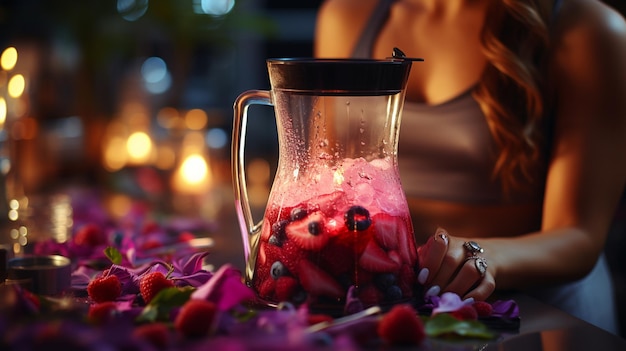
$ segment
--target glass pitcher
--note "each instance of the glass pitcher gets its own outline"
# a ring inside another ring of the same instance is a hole
[[[398,138],[406,84],[412,61],[393,58],[386,60],[318,59],[267,59],[271,91],[253,90],[242,93],[235,102],[232,147],[232,165],[236,210],[243,238],[246,264],[245,279],[262,303],[273,305],[286,301],[298,304],[306,302],[310,307],[330,311],[340,311],[344,306],[348,292],[360,299],[364,306],[393,304],[408,300],[414,295],[417,255],[412,225],[406,200],[400,181],[397,160]],[[264,216],[261,222],[253,220],[248,200],[244,162],[245,137],[249,106],[256,104],[274,106],[278,134],[279,159]]]

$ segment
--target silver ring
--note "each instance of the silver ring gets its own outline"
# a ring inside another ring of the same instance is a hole
[[[481,276],[482,278],[486,274],[487,268],[488,266],[487,261],[485,258],[475,255],[474,255],[467,258],[466,261],[473,260],[474,260],[474,265],[477,270]]]
[[[463,246],[472,256],[476,256],[477,254],[485,252],[484,251],[484,250],[479,244],[474,241],[467,241],[465,242],[464,242]]]

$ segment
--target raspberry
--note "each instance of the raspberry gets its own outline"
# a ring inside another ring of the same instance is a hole
[[[142,277],[140,281],[140,293],[145,303],[147,304],[162,290],[167,288],[174,287],[173,281],[167,279],[165,275],[161,272],[156,271],[147,274]]]
[[[156,322],[158,323],[153,323],[141,325],[137,327],[133,330],[132,334],[135,338],[143,340],[155,347],[156,350],[164,350],[168,349],[171,342],[170,339],[170,333],[168,327],[164,323],[160,323]]]
[[[88,320],[93,323],[99,325],[106,323],[112,320],[117,308],[116,304],[110,300],[106,302],[98,303],[90,306],[88,312]]]
[[[109,301],[113,301],[119,297],[121,293],[121,284],[118,277],[112,274],[113,275],[103,275],[99,277],[94,279],[88,284],[87,289],[88,294],[93,301],[97,303],[105,302]]]
[[[476,320],[478,317],[477,310],[471,305],[465,305],[459,309],[455,311],[450,312],[450,315],[460,320]]]
[[[106,236],[100,228],[94,224],[86,224],[77,231],[74,236],[74,241],[77,245],[82,246],[89,246],[93,247],[106,244]]]
[[[186,337],[190,338],[208,335],[211,331],[216,314],[216,307],[214,303],[207,300],[191,299],[182,306],[181,309],[174,322],[174,326],[176,330]]]
[[[195,235],[193,233],[184,231],[186,232],[182,232],[178,234],[177,241],[180,242],[189,242],[194,239],[195,239]]]
[[[141,244],[140,246],[141,250],[150,250],[159,248],[163,247],[163,243],[158,240],[154,239],[150,239]]]
[[[382,317],[377,328],[378,335],[389,345],[419,345],[425,338],[425,332],[423,323],[415,311],[410,305],[402,304],[393,306],[390,311]]]
[[[476,301],[472,304],[475,309],[479,317],[488,317],[492,315],[493,311],[493,307],[490,303],[483,301]]]

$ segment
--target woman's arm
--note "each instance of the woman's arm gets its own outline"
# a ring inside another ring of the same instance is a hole
[[[503,289],[516,288],[536,284],[555,283],[581,278],[592,269],[603,249],[607,233],[626,180],[626,24],[621,16],[598,2],[571,0],[562,8],[555,45],[551,79],[555,82],[557,109],[551,159],[548,171],[541,231],[513,238],[484,238],[475,240],[486,250],[483,254],[489,265],[486,276],[482,280],[471,261],[464,263],[466,254],[462,245],[468,238],[448,237],[448,241],[431,239],[420,250],[421,267],[429,268],[426,286],[438,285],[445,291],[453,291],[482,299],[488,297],[495,287]]]

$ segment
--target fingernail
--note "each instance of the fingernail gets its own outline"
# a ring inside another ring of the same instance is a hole
[[[425,297],[430,297],[438,295],[440,291],[440,287],[436,285],[428,289],[425,294]]]
[[[423,285],[426,281],[428,277],[429,273],[429,269],[427,268],[422,268],[418,274],[418,282]]]
[[[437,228],[436,234],[436,237],[441,238],[441,239],[447,246],[448,242],[448,239],[447,232],[445,229],[441,228]]]

